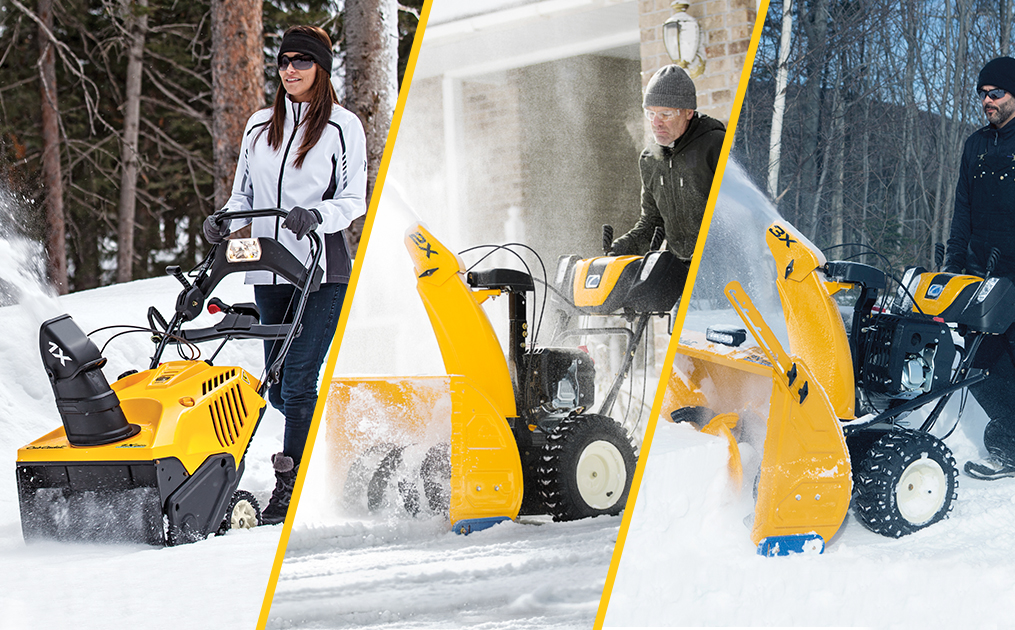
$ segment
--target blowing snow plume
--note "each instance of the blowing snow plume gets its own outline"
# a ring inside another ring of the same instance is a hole
[[[41,244],[26,237],[17,219],[24,210],[15,195],[6,189],[0,187],[0,306],[19,304],[25,307],[38,324],[60,313],[60,306],[55,294],[47,279],[45,266],[46,254]]]

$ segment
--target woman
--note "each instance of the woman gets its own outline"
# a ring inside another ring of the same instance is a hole
[[[302,322],[302,330],[286,356],[280,383],[271,385],[268,401],[286,417],[283,451],[272,456],[277,483],[267,507],[262,512],[263,523],[274,524],[284,521],[317,400],[317,378],[335,330],[351,269],[351,257],[343,232],[356,217],[365,214],[366,160],[364,128],[356,116],[340,106],[330,80],[333,58],[330,37],[319,27],[297,26],[285,31],[277,58],[282,88],[277,92],[273,107],[254,113],[246,124],[232,194],[223,211],[276,207],[290,211],[284,221],[274,218],[254,218],[251,235],[276,238],[302,261],[309,257],[309,239],[303,238],[311,230],[317,231],[325,242],[325,277],[320,289],[310,295]],[[267,271],[248,272],[246,282],[253,285],[263,324],[291,321],[294,287]],[[219,222],[214,215],[204,222],[205,238],[212,243],[222,242],[235,229],[251,221]],[[265,365],[272,365],[277,354],[276,344],[265,342]]]

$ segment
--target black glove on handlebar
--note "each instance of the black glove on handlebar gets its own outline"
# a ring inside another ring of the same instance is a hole
[[[307,209],[297,206],[292,208],[281,226],[287,228],[295,234],[299,241],[324,220],[318,210],[314,209]]]
[[[203,233],[207,242],[211,244],[216,244],[222,242],[229,236],[230,232],[229,221],[221,221],[219,213],[215,213],[206,218],[203,224]]]

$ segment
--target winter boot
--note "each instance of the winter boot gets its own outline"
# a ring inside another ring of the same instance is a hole
[[[976,479],[989,480],[993,480],[1008,477],[1015,477],[1015,466],[1014,466],[994,457],[983,460],[966,462],[964,469],[967,475]]]
[[[262,512],[262,524],[276,524],[281,523],[285,520],[298,472],[299,465],[295,465],[292,458],[281,453],[276,453],[271,458],[275,471],[276,485],[267,506]]]

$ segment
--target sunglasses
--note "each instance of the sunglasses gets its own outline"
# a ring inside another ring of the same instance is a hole
[[[305,55],[296,55],[298,56],[288,57],[283,56],[278,59],[278,67],[280,71],[286,71],[291,63],[294,68],[301,71],[309,70],[315,62],[312,58]]]
[[[989,90],[982,90],[984,89],[977,90],[977,94],[981,100],[988,97],[992,100],[996,101],[1004,97],[1007,92],[1006,90],[999,88]]]

